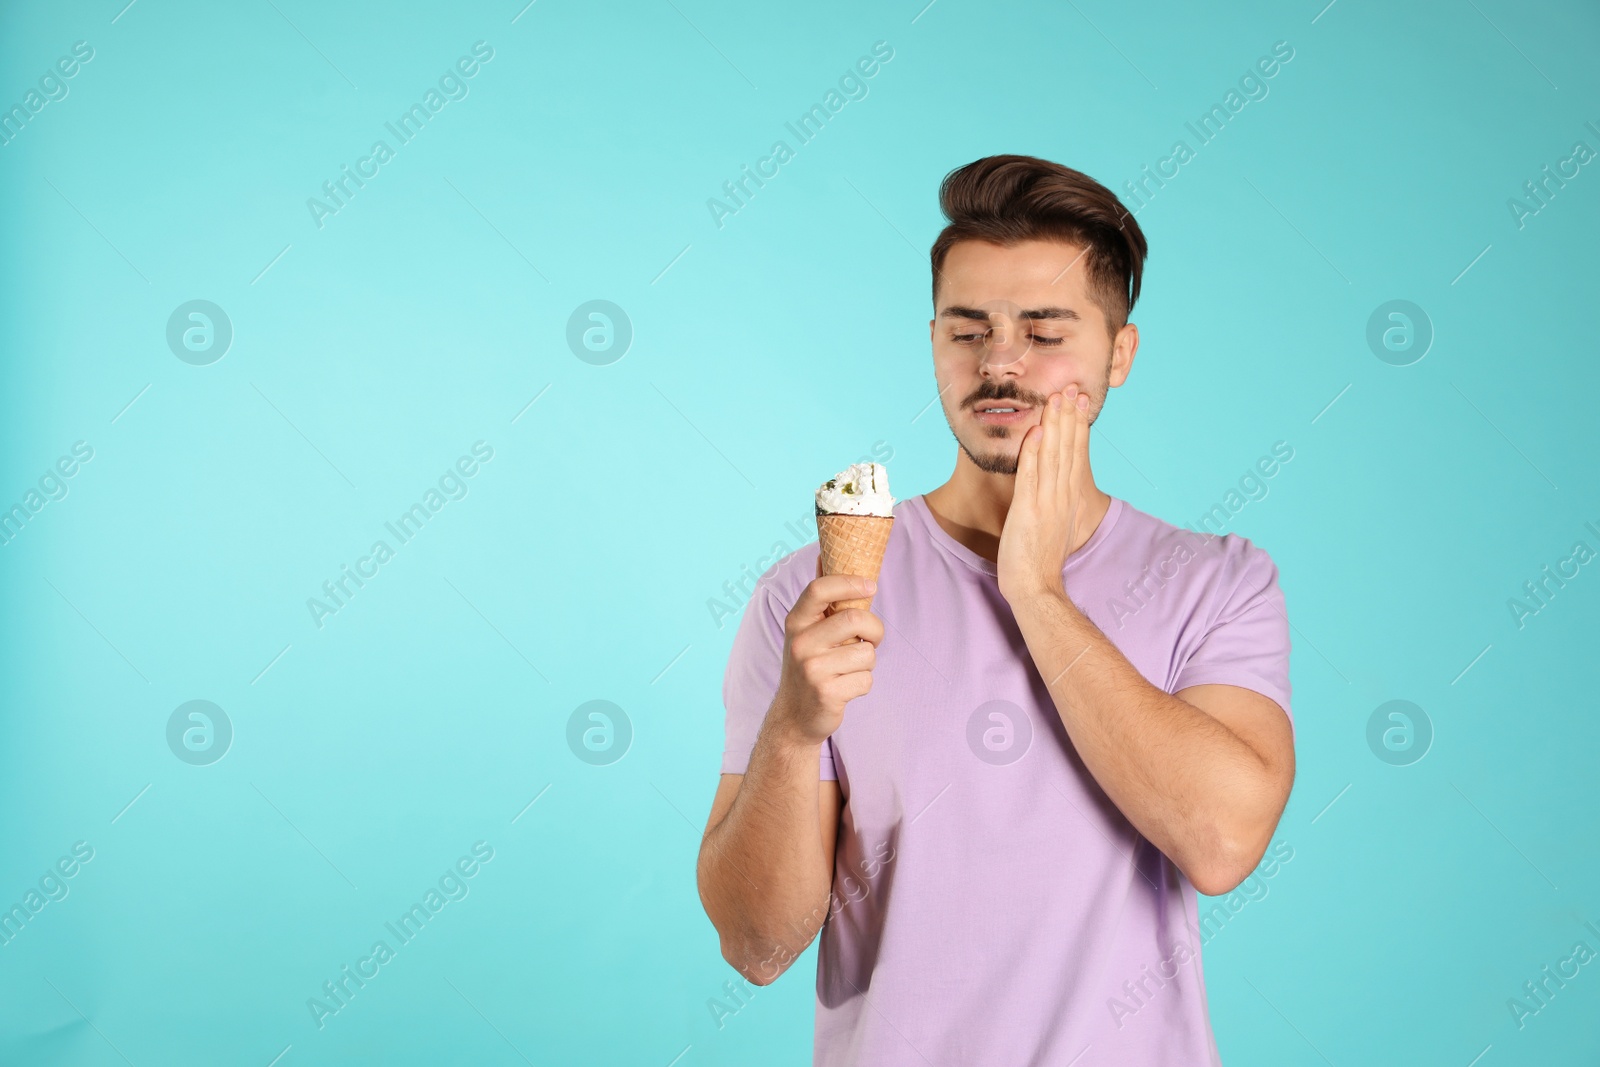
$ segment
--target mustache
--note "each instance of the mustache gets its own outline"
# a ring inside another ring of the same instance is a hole
[[[1043,406],[1045,399],[1034,394],[1023,392],[1013,385],[1009,387],[997,386],[979,390],[966,401],[964,406],[972,407],[978,404],[1010,401],[1029,406]]]

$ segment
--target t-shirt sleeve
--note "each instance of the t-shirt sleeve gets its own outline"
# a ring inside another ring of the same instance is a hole
[[[1288,716],[1293,734],[1289,670],[1290,632],[1276,566],[1266,551],[1250,544],[1237,578],[1225,583],[1220,610],[1215,612],[1209,628],[1178,671],[1173,692],[1199,684],[1229,684],[1257,691],[1277,702]]]
[[[791,605],[780,604],[770,581],[759,581],[745,608],[732,644],[724,678],[723,695],[725,710],[725,744],[721,767],[722,773],[742,774],[746,771],[756,738],[778,687],[784,638],[784,621]],[[831,737],[821,745],[819,773],[822,780],[836,780]]]

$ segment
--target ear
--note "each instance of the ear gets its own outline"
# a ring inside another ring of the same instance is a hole
[[[1138,327],[1130,322],[1119,331],[1114,342],[1108,386],[1112,388],[1121,386],[1128,378],[1138,348],[1139,340]]]

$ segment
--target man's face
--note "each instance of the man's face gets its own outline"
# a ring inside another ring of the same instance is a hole
[[[1039,423],[1049,395],[1075,385],[1091,398],[1088,413],[1091,425],[1103,408],[1108,389],[1125,381],[1137,346],[1137,328],[1130,322],[1120,330],[1113,346],[1102,311],[1087,297],[1084,248],[1057,241],[1033,240],[1006,247],[983,241],[960,241],[949,250],[940,277],[934,318],[930,323],[934,365],[945,416],[964,453],[984,472],[1016,474],[1021,442],[1029,427]],[[1012,414],[986,414],[984,408],[1017,407]]]

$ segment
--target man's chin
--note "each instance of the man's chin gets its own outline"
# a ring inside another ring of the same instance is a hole
[[[984,450],[975,453],[958,439],[958,443],[971,462],[980,470],[989,473],[1015,476],[1018,468],[1018,457],[1016,452],[1004,452]]]

